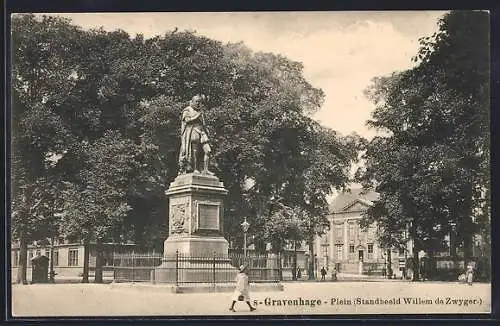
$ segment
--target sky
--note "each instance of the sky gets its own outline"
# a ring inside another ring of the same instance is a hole
[[[161,35],[176,28],[180,30],[194,30],[200,34],[226,43],[242,41],[254,51],[274,52],[303,63],[305,77],[314,87],[321,88],[325,94],[325,103],[313,117],[322,124],[344,134],[355,132],[369,139],[376,135],[376,131],[368,128],[365,124],[374,108],[373,104],[363,96],[363,90],[370,85],[371,78],[410,68],[414,65],[411,60],[419,48],[418,39],[425,36],[430,36],[437,28],[438,19],[444,15],[444,11],[432,11],[340,12],[269,12],[203,13],[88,13],[54,14],[70,18],[76,24],[86,28],[102,27],[106,30],[122,29],[132,35],[142,34],[146,37]]]

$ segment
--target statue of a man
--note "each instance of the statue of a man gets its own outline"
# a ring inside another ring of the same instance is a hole
[[[183,110],[181,117],[181,147],[179,157],[179,174],[193,172],[198,173],[201,169],[204,174],[213,174],[208,169],[209,161],[211,150],[208,137],[206,130],[202,111],[204,106],[203,102],[205,98],[203,95],[195,95],[190,102],[190,105]],[[203,151],[203,161],[200,158]],[[200,161],[204,163],[202,167]]]

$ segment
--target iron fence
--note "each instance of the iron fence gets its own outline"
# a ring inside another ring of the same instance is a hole
[[[230,253],[226,256],[215,253],[209,254],[191,255],[177,252],[173,255],[163,256],[156,253],[139,254],[135,253],[125,254],[115,254],[113,260],[114,282],[151,282],[177,284],[200,284],[204,283],[217,284],[234,282],[239,266],[243,265],[247,266],[247,273],[251,282],[280,282],[282,275],[280,257],[276,255],[258,254],[245,255],[240,253]]]
[[[115,282],[149,282],[151,279],[151,273],[157,267],[161,265],[162,257],[159,253],[148,253],[144,254],[131,253],[127,254],[113,254],[113,264],[112,268],[114,273],[113,276]]]

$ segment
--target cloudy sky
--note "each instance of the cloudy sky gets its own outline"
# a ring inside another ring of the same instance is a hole
[[[325,12],[193,13],[101,13],[58,14],[72,19],[74,23],[85,28],[102,27],[107,30],[123,29],[132,35],[140,33],[147,37],[163,34],[176,28],[194,30],[201,34],[224,42],[237,42],[242,41],[254,51],[263,51],[283,54],[293,60],[303,62],[305,77],[316,87],[322,88],[326,95],[325,103],[315,116],[323,124],[345,134],[356,132],[368,138],[375,136],[375,131],[369,129],[364,125],[374,107],[363,95],[363,90],[369,85],[371,78],[412,67],[411,58],[419,48],[418,39],[423,36],[431,35],[437,28],[437,21],[445,12],[437,11],[366,12]]]

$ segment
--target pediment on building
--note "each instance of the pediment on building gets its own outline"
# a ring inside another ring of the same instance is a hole
[[[372,203],[366,200],[361,199],[357,199],[346,205],[342,210],[342,212],[360,212],[364,211],[372,205]]]

